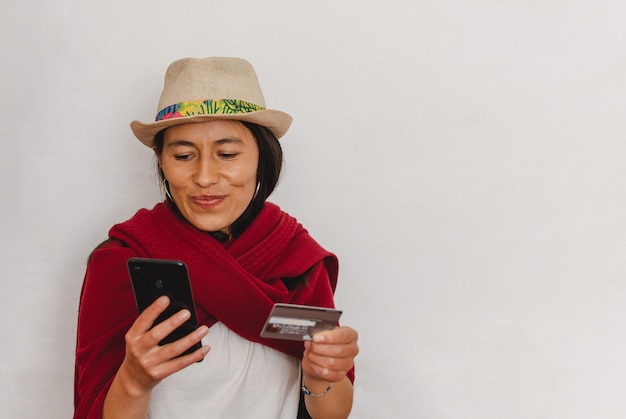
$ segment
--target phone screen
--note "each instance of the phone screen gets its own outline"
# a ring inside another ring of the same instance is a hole
[[[160,297],[164,295],[169,296],[170,304],[159,316],[151,326],[153,327],[183,309],[188,309],[192,315],[187,321],[158,343],[162,345],[176,341],[194,331],[198,326],[193,296],[186,265],[182,261],[142,258],[130,258],[127,263],[130,277],[137,307],[140,313]],[[199,342],[181,354],[181,356],[192,352],[201,347]]]

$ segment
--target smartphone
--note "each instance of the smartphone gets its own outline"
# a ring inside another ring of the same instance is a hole
[[[159,342],[160,346],[180,339],[195,330],[198,326],[194,301],[186,265],[181,261],[144,258],[132,258],[127,261],[128,269],[137,307],[140,313],[160,297],[164,295],[168,296],[170,300],[169,306],[160,314],[151,327],[153,327],[183,309],[190,310],[191,316],[187,321]],[[189,354],[201,347],[201,343],[199,342],[178,356]]]

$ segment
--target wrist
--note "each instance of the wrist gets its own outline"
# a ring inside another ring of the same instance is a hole
[[[326,395],[332,388],[334,383],[330,382],[328,386],[323,391],[318,393],[312,392],[303,384],[301,387],[301,391],[303,392],[305,396],[314,397],[320,397]]]
[[[137,379],[135,374],[134,374],[127,368],[124,362],[120,367],[113,383],[117,382],[117,386],[120,392],[124,392],[125,396],[134,399],[150,398],[152,387],[143,385]]]
[[[303,376],[301,388],[302,392],[307,396],[318,397],[324,395],[330,391],[334,383],[330,381],[320,379],[304,374]]]
[[[102,415],[102,419],[137,418],[145,419],[151,395],[151,389],[141,386],[137,381],[132,378],[132,373],[123,367],[120,367],[106,395],[103,407]]]

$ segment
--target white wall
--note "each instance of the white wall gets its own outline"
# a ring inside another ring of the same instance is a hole
[[[167,64],[179,57],[221,55],[246,57],[255,65],[269,105],[293,114],[295,123],[283,142],[288,165],[273,200],[297,217],[321,243],[338,254],[342,262],[337,302],[345,312],[343,321],[361,331],[353,418],[520,418],[623,418],[626,411],[625,263],[626,237],[625,141],[626,119],[626,5],[623,1],[507,0],[387,0],[216,2],[42,0],[5,3],[0,14],[0,88],[2,209],[1,226],[2,283],[0,366],[0,416],[7,418],[58,418],[72,415],[73,356],[77,305],[86,256],[105,237],[109,227],[159,199],[150,151],[135,140],[127,125],[131,119],[152,119]]]

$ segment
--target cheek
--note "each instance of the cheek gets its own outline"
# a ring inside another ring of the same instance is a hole
[[[256,188],[257,176],[257,165],[255,161],[239,165],[235,168],[230,171],[231,184],[235,184],[239,186],[247,188],[249,187]]]
[[[164,164],[161,168],[165,177],[170,185],[170,187],[182,187],[186,182],[185,180],[187,177],[184,170],[170,166]]]
[[[184,164],[181,162],[176,160],[172,157],[163,157],[160,162],[160,167],[163,173],[170,183],[174,183],[184,181],[189,178],[193,177],[194,166],[188,163]]]
[[[246,174],[247,182],[248,183],[253,185],[256,186],[257,178],[257,171],[255,166],[254,170],[248,170]]]
[[[256,177],[256,173],[247,171],[244,173],[239,173],[236,179],[232,179],[229,183],[231,187],[235,189],[233,192],[238,191],[237,193],[239,196],[238,200],[247,203],[251,200],[256,190],[256,186],[257,182]]]

